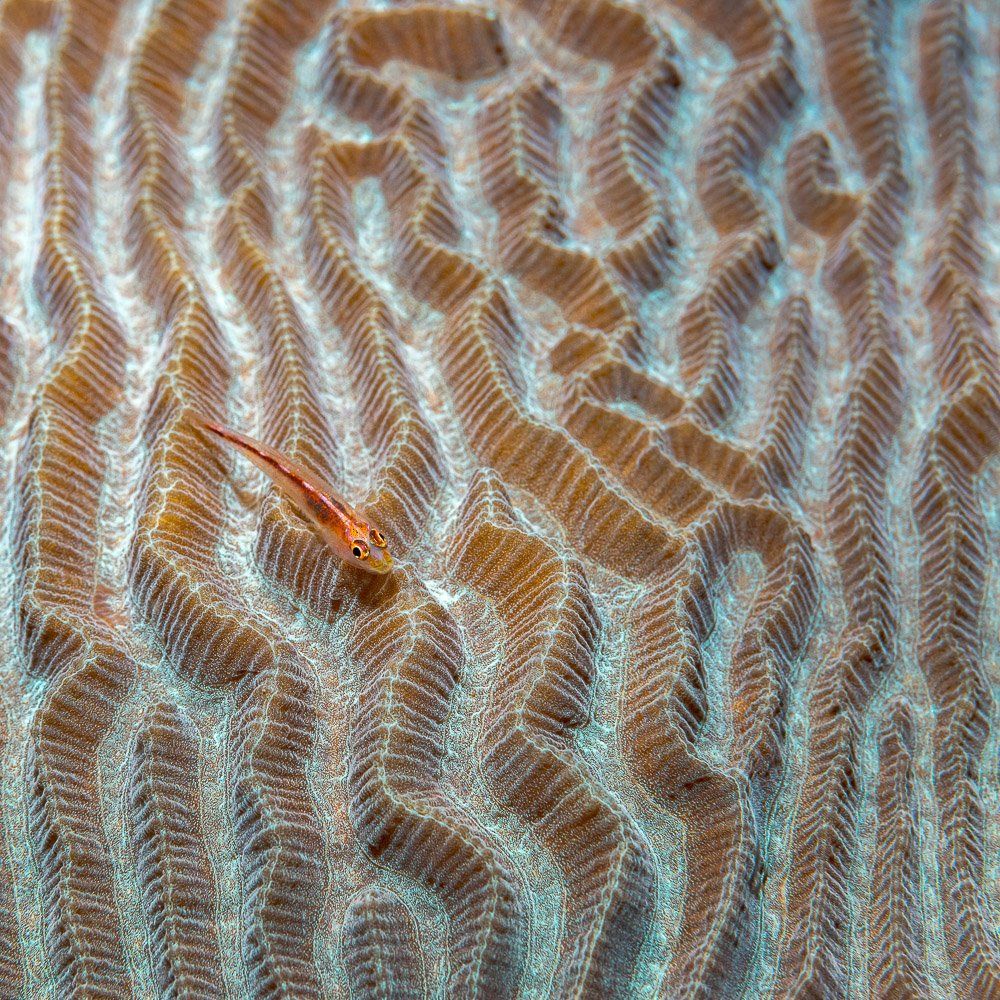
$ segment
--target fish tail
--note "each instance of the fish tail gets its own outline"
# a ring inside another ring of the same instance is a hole
[[[188,420],[196,429],[207,432],[230,443],[243,448],[248,448],[254,451],[263,450],[261,446],[252,439],[199,412],[192,411],[188,412]]]

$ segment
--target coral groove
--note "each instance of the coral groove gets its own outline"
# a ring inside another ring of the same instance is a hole
[[[879,735],[880,769],[878,788],[877,852],[873,872],[873,918],[871,928],[872,940],[879,943],[878,951],[873,953],[872,996],[929,996],[932,990],[927,973],[920,901],[919,862],[915,833],[917,829],[913,772],[913,725],[908,710],[898,701],[887,712]]]
[[[26,439],[19,454],[14,546],[19,555],[16,577],[18,624],[26,670],[45,681],[45,695],[32,721],[26,768],[30,783],[29,827],[41,877],[45,943],[54,981],[65,995],[130,996],[101,808],[96,753],[134,679],[135,666],[95,607],[100,533],[99,511],[107,458],[97,427],[120,400],[126,347],[125,335],[100,293],[90,243],[91,114],[86,109],[116,22],[113,4],[81,3],[61,7],[52,62],[45,77],[44,102],[48,138],[43,223],[34,277],[38,297],[55,332],[58,359],[34,396]]]
[[[352,900],[345,914],[343,944],[344,960],[351,986],[351,996],[357,1000],[420,1000],[426,996],[425,976],[414,921],[402,899],[390,890],[373,885]]]
[[[903,383],[894,254],[900,239],[907,184],[902,173],[898,118],[889,95],[882,46],[878,43],[881,11],[860,4],[817,1],[814,6],[833,96],[862,165],[868,187],[856,201],[851,221],[843,232],[820,230],[829,242],[824,276],[843,321],[852,380],[837,420],[836,457],[830,478],[827,521],[832,551],[840,568],[845,606],[845,625],[837,646],[819,669],[810,703],[810,756],[805,786],[812,791],[800,804],[794,837],[799,864],[789,896],[789,915],[778,995],[792,996],[848,995],[847,955],[842,930],[849,924],[848,872],[856,838],[859,801],[859,751],[864,717],[870,700],[895,663],[899,597],[889,544],[887,484],[891,451],[903,414]],[[819,153],[830,187],[837,186],[826,154]],[[790,153],[789,172],[798,168],[801,146]],[[812,198],[807,199],[807,223],[816,210]]]
[[[457,682],[462,658],[456,627],[448,614],[421,587],[403,585],[392,608],[359,617],[347,642],[353,656],[359,660],[362,674],[358,712],[353,728],[354,749],[348,782],[352,823],[374,856],[402,869],[439,895],[449,919],[449,991],[462,996],[515,997],[523,963],[523,933],[516,877],[499,847],[442,792],[438,773],[449,697]]]
[[[3,950],[0,956],[0,989],[7,995],[16,995],[23,991],[24,978],[23,955],[18,936],[18,925],[14,892],[14,882],[5,838],[0,847],[0,946]],[[9,733],[6,713],[1,713],[0,718],[0,752],[6,751]]]
[[[940,853],[949,957],[958,988],[970,995],[1000,993],[1000,943],[991,927],[990,904],[984,886],[986,808],[980,791],[983,757],[996,699],[977,625],[986,608],[987,527],[976,488],[980,474],[997,453],[1000,436],[1000,351],[981,284],[987,252],[981,241],[985,219],[981,171],[968,75],[969,41],[965,8],[961,3],[935,2],[928,7],[920,25],[921,87],[933,157],[937,222],[929,249],[925,299],[930,316],[935,378],[940,392],[940,404],[923,443],[913,506],[921,543],[919,658],[937,711],[934,745],[941,834]]]
[[[158,991],[165,997],[217,997],[221,990],[221,964],[213,924],[216,896],[213,876],[206,852],[200,818],[197,773],[199,754],[197,735],[169,702],[159,702],[148,713],[133,752],[130,800],[137,853],[136,864],[142,880],[146,912],[151,930]]]
[[[594,650],[600,630],[582,566],[561,558],[547,544],[516,526],[509,499],[495,475],[478,474],[458,518],[458,546],[452,557],[460,577],[493,602],[506,626],[505,663],[493,690],[482,737],[483,765],[495,797],[529,824],[562,869],[568,887],[563,937],[552,989],[559,996],[624,996],[650,921],[656,884],[651,853],[640,830],[618,804],[595,789],[571,748],[572,732],[587,720],[589,692],[594,680]]]

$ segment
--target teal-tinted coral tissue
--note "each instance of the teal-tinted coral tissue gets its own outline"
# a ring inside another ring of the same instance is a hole
[[[0,601],[0,1000],[534,998],[1000,999],[1000,488],[998,12],[988,0],[515,0],[500,4],[310,0],[3,0],[0,4]],[[206,419],[254,437],[385,534],[396,568],[380,576],[343,562],[272,482],[201,423]]]

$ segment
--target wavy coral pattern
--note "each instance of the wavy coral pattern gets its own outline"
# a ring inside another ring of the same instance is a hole
[[[0,4],[0,600],[0,998],[429,998],[1000,998],[1000,775],[997,770],[1000,603],[1000,344],[997,337],[997,19],[989,0],[546,0],[377,2],[320,0],[3,0]],[[379,578],[338,563],[295,510],[241,460],[198,432],[199,416],[244,429],[330,480],[387,535],[398,568]]]

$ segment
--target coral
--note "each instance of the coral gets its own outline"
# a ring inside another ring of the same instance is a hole
[[[351,996],[361,1000],[372,998],[399,1000],[418,1000],[425,996],[426,981],[413,918],[402,899],[390,890],[372,885],[352,900],[345,913],[343,939],[344,963],[350,980]]]
[[[0,958],[0,987],[6,995],[16,995],[23,991],[23,958],[19,942],[16,903],[13,890],[14,881],[7,847],[5,842],[0,849],[0,945],[4,949]],[[6,750],[8,738],[7,718],[0,717],[0,751]]]
[[[0,4],[0,519],[0,998],[252,997],[340,1000],[435,998],[1000,998],[997,916],[997,484],[1000,396],[996,303],[995,37],[986,0],[671,0],[412,0],[3,0]],[[342,563],[253,467],[198,429],[205,418],[252,434],[328,481],[386,535],[396,568],[380,577]]]
[[[216,899],[214,879],[206,851],[199,812],[200,800],[197,777],[199,743],[197,735],[172,704],[164,701],[153,705],[142,723],[133,754],[130,800],[133,828],[131,833],[137,849],[136,869],[141,878],[153,952],[157,989],[165,996],[217,996],[221,988],[221,965],[213,921]]]
[[[448,990],[458,995],[516,996],[523,960],[522,910],[511,865],[491,839],[442,792],[438,773],[450,693],[455,686],[463,658],[454,621],[418,586],[403,586],[393,606],[359,616],[348,640],[348,649],[361,662],[360,699],[352,735],[352,762],[347,781],[352,823],[374,856],[403,869],[440,895],[449,918],[449,952],[453,957]]]
[[[970,43],[964,8],[957,3],[931,3],[920,22],[921,94],[927,114],[935,172],[936,226],[929,250],[925,297],[929,313],[939,404],[922,446],[919,477],[914,490],[913,507],[921,542],[920,623],[919,656],[937,713],[934,740],[941,832],[939,851],[947,926],[945,940],[959,988],[970,995],[1000,993],[1000,945],[990,927],[990,904],[986,881],[981,749],[988,735],[995,702],[995,680],[991,683],[978,625],[986,609],[986,576],[989,563],[989,532],[976,491],[977,480],[997,453],[1000,436],[1000,357],[982,284],[986,253],[981,243],[985,214],[968,65]]]
[[[586,722],[599,627],[582,566],[559,556],[545,542],[517,526],[509,498],[495,475],[478,473],[457,519],[453,557],[458,578],[492,600],[507,629],[505,663],[491,694],[482,736],[483,767],[495,798],[529,824],[563,871],[568,893],[564,932],[552,988],[560,995],[625,995],[651,918],[655,881],[651,851],[640,829],[614,801],[593,787],[584,766],[572,755],[572,731]]]
[[[789,113],[801,90],[791,63],[791,41],[778,11],[766,0],[747,0],[738,4],[686,3],[681,4],[697,21],[729,44],[737,63],[734,71],[718,91],[697,166],[698,192],[709,218],[723,240],[702,290],[690,301],[682,317],[678,344],[684,378],[691,391],[685,408],[711,426],[725,419],[735,402],[736,378],[734,352],[739,329],[781,257],[774,227],[751,176],[782,121]]]
[[[403,358],[396,320],[382,296],[357,267],[356,239],[349,199],[355,184],[371,172],[383,180],[396,174],[393,153],[385,147],[385,155],[370,156],[370,151],[335,143],[317,136],[309,163],[308,209],[311,275],[323,302],[345,338],[348,365],[354,384],[359,387],[359,412],[364,438],[378,469],[366,504],[403,552],[425,527],[443,474],[442,460],[432,431],[419,406],[413,381]]]
[[[927,973],[920,901],[920,875],[916,833],[918,828],[914,789],[913,756],[913,723],[909,711],[901,701],[891,705],[883,721],[879,737],[880,772],[877,791],[878,801],[876,841],[878,846],[873,865],[873,897],[871,939],[882,945],[872,956],[872,991],[875,996],[926,996],[933,992]]]

